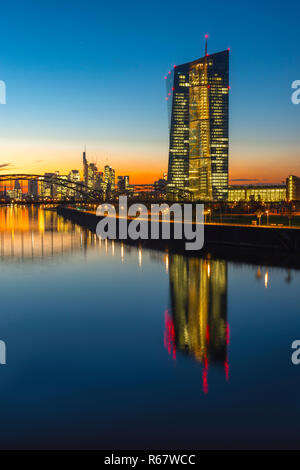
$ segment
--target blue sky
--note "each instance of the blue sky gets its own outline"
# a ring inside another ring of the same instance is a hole
[[[227,1],[204,2],[192,0],[188,3],[176,1],[129,2],[75,1],[47,1],[6,2],[1,8],[0,31],[0,79],[7,83],[7,105],[0,105],[0,164],[9,164],[6,172],[15,171],[41,172],[60,168],[62,172],[80,167],[83,144],[87,144],[88,156],[101,166],[107,162],[111,163],[119,173],[129,173],[135,181],[151,180],[167,169],[168,149],[168,134],[164,76],[172,65],[186,62],[204,55],[204,33],[209,33],[209,53],[231,47],[230,70],[230,174],[232,179],[258,179],[262,181],[280,181],[290,173],[300,174],[299,143],[300,107],[291,104],[291,82],[300,78],[300,36],[298,22],[300,7],[290,2]]]

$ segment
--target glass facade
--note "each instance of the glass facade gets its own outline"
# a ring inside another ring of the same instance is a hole
[[[287,197],[287,189],[285,185],[277,185],[275,186],[233,186],[229,187],[228,202],[251,201],[274,202],[278,202],[285,201]]]
[[[290,175],[287,179],[286,181],[287,191],[287,199],[290,201],[294,200],[295,201],[299,201],[300,199],[300,178],[294,175]]]
[[[195,61],[175,67],[166,77],[170,137],[169,146],[168,186],[170,192],[188,191],[192,199],[211,200],[226,200],[228,196],[228,118],[229,66],[229,50],[206,56]]]

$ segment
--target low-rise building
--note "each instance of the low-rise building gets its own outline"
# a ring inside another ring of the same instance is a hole
[[[251,201],[274,202],[279,202],[287,200],[287,189],[286,185],[266,185],[262,186],[256,185],[252,185],[248,186],[229,186],[228,197],[228,202]]]

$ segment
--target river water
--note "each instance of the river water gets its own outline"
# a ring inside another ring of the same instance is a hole
[[[6,364],[0,365],[0,448],[192,449],[241,448],[299,448],[300,414],[299,394],[300,366],[293,365],[291,343],[300,338],[299,271],[293,270],[231,262],[211,257],[186,257],[180,254],[170,254],[112,242],[99,241],[95,235],[58,217],[55,211],[36,207],[1,207],[0,212],[0,287],[1,297],[0,338],[6,345]]]

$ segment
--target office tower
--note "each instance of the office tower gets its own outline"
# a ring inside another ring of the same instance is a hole
[[[42,183],[42,196],[45,197],[56,197],[57,193],[57,185],[55,184],[56,178],[57,177],[59,172],[54,172],[56,173],[44,173],[44,177],[45,179]]]
[[[76,183],[79,183],[80,181],[80,174],[78,170],[71,170],[71,171],[68,176],[68,181],[71,183],[70,188],[69,190],[68,188],[68,196],[73,197],[75,197],[77,194],[76,187]]]
[[[95,182],[95,189],[99,191],[102,190],[103,190],[103,183],[104,185],[103,176],[103,172],[99,171],[96,173]]]
[[[38,181],[37,179],[33,179],[28,181],[28,193],[30,196],[37,197],[39,193],[38,186]]]
[[[88,162],[86,156],[86,150],[84,150],[83,153],[83,181],[86,186],[88,186]]]
[[[227,199],[228,191],[228,101],[229,83],[229,50],[209,55],[207,51],[203,58],[178,66],[174,66],[165,78],[167,86],[167,97],[170,136],[169,143],[168,189],[172,193],[187,192],[191,199],[210,200],[222,200]]]
[[[129,176],[118,176],[118,184],[117,182],[118,189],[119,191],[123,191],[129,189]]]
[[[55,185],[56,189],[56,197],[60,198],[60,199],[65,197],[69,196],[69,194],[70,190],[68,186],[68,181],[69,179],[68,175],[58,175],[60,179],[60,181],[64,184],[57,184]]]
[[[104,168],[104,181],[106,186],[106,190],[110,191],[114,191],[115,189],[115,170],[108,165],[107,164]]]
[[[95,189],[96,182],[98,170],[96,164],[93,163],[89,163],[88,166],[88,175],[87,186],[91,189]]]
[[[15,180],[14,184],[14,188],[10,193],[10,197],[13,199],[21,199],[22,197],[22,189],[19,180]]]
[[[111,191],[114,191],[115,189],[115,170],[113,169],[111,169]]]
[[[86,157],[86,152],[84,149],[83,156],[83,181],[85,185],[86,186],[90,189],[96,189],[96,187],[99,182],[98,169],[95,163],[89,163]]]
[[[72,182],[80,182],[80,174],[78,170],[71,170],[71,171],[68,176],[69,180]]]

